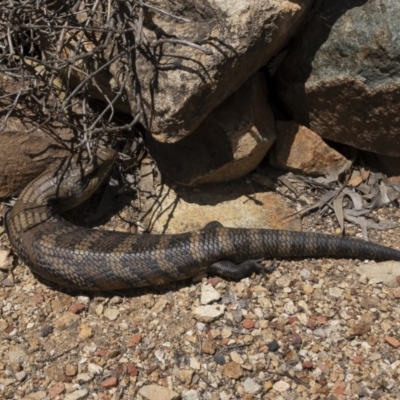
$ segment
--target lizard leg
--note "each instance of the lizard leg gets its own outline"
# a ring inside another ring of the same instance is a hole
[[[226,260],[222,260],[212,264],[208,268],[208,273],[212,275],[216,274],[224,278],[232,280],[238,280],[248,276],[254,272],[258,273],[262,273],[269,272],[260,262],[262,259],[258,260],[249,260],[244,262],[240,264],[236,264],[230,261]]]

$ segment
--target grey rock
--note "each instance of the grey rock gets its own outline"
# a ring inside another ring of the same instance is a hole
[[[292,118],[313,130],[324,138],[347,144],[360,149],[400,157],[400,118],[398,113],[400,102],[400,45],[397,39],[400,35],[400,4],[398,0],[322,0],[316,13],[302,32],[297,35],[277,73],[277,83],[279,95]]]
[[[246,379],[243,384],[244,389],[246,393],[256,394],[260,392],[262,388],[262,387],[251,378],[246,378]]]
[[[361,264],[358,270],[358,273],[363,276],[367,276],[369,284],[382,283],[389,287],[398,287],[399,285],[397,278],[400,274],[400,262],[392,261],[388,261],[384,262],[376,263]]]

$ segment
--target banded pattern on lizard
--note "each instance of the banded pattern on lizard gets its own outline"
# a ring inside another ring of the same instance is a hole
[[[202,229],[187,233],[167,235],[139,235],[90,229],[73,225],[61,217],[58,213],[74,207],[88,198],[108,175],[116,158],[115,151],[101,148],[91,163],[75,156],[56,162],[24,189],[12,209],[5,217],[6,227],[12,246],[18,255],[26,262],[33,272],[61,286],[87,290],[113,290],[163,284],[173,281],[185,279],[204,273],[217,274],[229,279],[238,279],[264,269],[257,260],[264,258],[335,257],[382,260],[400,260],[400,251],[357,239],[314,233],[258,229],[226,228],[217,223],[211,223]]]

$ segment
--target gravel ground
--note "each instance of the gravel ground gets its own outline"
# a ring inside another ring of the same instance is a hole
[[[254,275],[239,282],[229,282],[213,277],[204,277],[158,289],[137,290],[132,293],[95,294],[69,293],[51,288],[39,282],[17,258],[10,255],[8,238],[0,224],[1,313],[0,318],[0,396],[5,399],[143,399],[158,400],[182,398],[188,400],[204,399],[217,400],[240,399],[354,399],[359,398],[400,399],[400,289],[388,287],[359,273],[357,269],[368,261],[323,259],[319,260],[277,261],[275,270],[268,276]],[[400,248],[399,229],[370,233],[370,240]],[[334,231],[334,224],[309,217],[305,221],[304,230]],[[400,219],[400,210],[386,209],[378,211],[378,216],[396,221]]]

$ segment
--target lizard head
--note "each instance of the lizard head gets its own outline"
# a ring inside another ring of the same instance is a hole
[[[49,184],[54,184],[55,193],[48,198],[54,200],[58,211],[65,211],[75,207],[90,197],[97,189],[109,174],[116,158],[116,153],[113,149],[101,148],[97,152],[91,159],[86,158],[80,154],[67,158],[58,165],[48,168],[54,170],[52,175],[50,170],[45,172],[42,177],[48,176]]]

